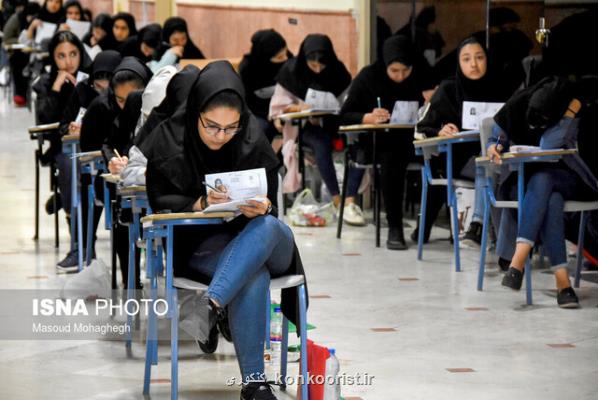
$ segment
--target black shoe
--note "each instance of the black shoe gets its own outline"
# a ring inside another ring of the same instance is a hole
[[[515,268],[510,267],[504,276],[502,281],[502,285],[510,288],[514,290],[520,290],[522,285],[523,276],[523,272]]]
[[[498,262],[498,264],[500,268],[503,272],[507,272],[510,266],[511,262],[511,260],[509,260],[502,258],[499,257]]]
[[[406,250],[409,248],[405,242],[403,228],[391,227],[389,229],[387,242],[386,243],[387,249],[392,250]]]
[[[202,342],[198,340],[197,341],[198,344],[203,353],[207,354],[211,354],[215,352],[218,346],[219,337],[218,330],[215,325],[210,332],[209,338],[206,342]]]
[[[216,321],[218,330],[227,341],[232,343],[232,335],[229,324],[228,315],[228,310],[229,309],[225,308],[217,314]]]
[[[59,211],[62,207],[62,203],[60,194],[57,194],[55,197],[53,193],[48,199],[45,204],[45,209],[47,214],[49,215],[53,215],[54,213]],[[54,199],[56,196],[56,207],[54,207]]]
[[[412,233],[410,237],[413,242],[418,243],[418,237],[419,227],[417,227]],[[428,231],[429,232],[424,232],[424,244],[428,243],[429,242],[430,232]]]
[[[575,292],[572,287],[568,287],[558,292],[557,297],[557,302],[559,307],[572,309],[573,308],[579,308],[579,301],[577,296]]]
[[[277,397],[275,396],[269,383],[263,381],[261,382],[251,382],[243,386],[240,396],[240,400],[277,400]]]
[[[460,241],[466,246],[479,248],[481,244],[482,230],[482,224],[478,222],[472,222],[470,225],[468,230]]]
[[[64,259],[57,263],[57,269],[64,272],[74,272],[78,270],[78,251],[76,250],[69,251]]]
[[[180,321],[180,328],[200,342],[205,343],[209,341],[209,337],[212,330],[216,323],[216,311],[214,306],[207,295],[205,294],[192,300],[191,308],[188,316],[184,319]]]

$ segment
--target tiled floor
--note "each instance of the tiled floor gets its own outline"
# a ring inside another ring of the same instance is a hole
[[[295,229],[297,241],[306,267],[311,297],[309,321],[318,328],[310,332],[310,338],[321,344],[336,348],[343,373],[373,376],[372,385],[342,387],[344,397],[368,399],[477,399],[598,399],[598,286],[584,281],[579,292],[583,308],[579,310],[562,310],[556,307],[553,278],[540,270],[533,273],[535,306],[524,308],[524,292],[514,293],[501,287],[497,268],[489,266],[484,293],[475,291],[478,253],[470,250],[462,251],[463,272],[455,273],[447,241],[433,241],[425,250],[424,261],[418,263],[414,244],[408,252],[393,252],[374,247],[372,226],[364,228],[347,228],[342,241],[336,240],[333,228]],[[0,399],[141,399],[144,347],[138,339],[133,346],[133,357],[128,359],[122,342],[94,341],[12,341],[0,341]],[[52,218],[42,213],[40,242],[32,242],[34,183],[33,155],[34,145],[28,138],[26,128],[34,123],[28,110],[12,108],[0,99],[0,201],[2,222],[0,232],[0,289],[60,287],[67,277],[56,274],[54,266],[67,250],[68,234],[64,223],[61,228],[62,245],[58,252],[53,246]],[[225,386],[226,379],[239,373],[232,345],[224,342],[214,355],[202,355],[191,342],[180,349],[180,399],[238,399],[238,388]],[[160,346],[160,365],[154,369],[151,399],[169,399],[169,346]],[[107,232],[101,230],[97,251],[101,258],[108,260]],[[47,172],[42,171],[42,202],[48,197]],[[448,233],[439,229],[434,231],[433,238],[446,237]],[[294,397],[295,387],[288,391]]]

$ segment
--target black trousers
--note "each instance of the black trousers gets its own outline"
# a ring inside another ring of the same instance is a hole
[[[9,59],[9,63],[11,70],[12,77],[14,85],[14,94],[19,96],[26,97],[27,91],[28,81],[28,77],[23,76],[23,71],[29,62],[29,55],[25,54],[20,51],[16,51],[11,55]]]

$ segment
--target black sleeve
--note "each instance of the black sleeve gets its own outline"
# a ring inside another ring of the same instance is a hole
[[[278,203],[278,181],[279,177],[278,173],[279,167],[277,166],[266,171],[267,176],[268,190],[268,199],[271,201],[272,207],[271,215],[278,216],[278,211],[280,206]]]
[[[438,136],[438,133],[444,124],[454,123],[457,127],[461,127],[461,123],[458,110],[456,110],[451,98],[452,94],[451,90],[447,90],[447,85],[442,84],[436,91],[431,100],[427,111],[423,118],[418,122],[416,132],[425,134],[428,137],[433,137]]]
[[[60,94],[51,89],[51,83],[48,76],[42,76],[38,82],[34,85],[33,90],[37,93],[37,98],[35,103],[36,121],[36,125],[60,122],[62,114],[60,107]]]
[[[101,97],[97,97],[91,104],[84,116],[81,129],[80,142],[81,151],[85,152],[101,150],[107,136],[110,131],[113,121],[112,112],[100,101]]]
[[[153,212],[189,212],[193,211],[193,205],[198,199],[182,193],[167,179],[155,168],[155,164],[152,161],[148,162],[146,175],[147,193],[150,204],[152,208]]]
[[[371,92],[360,77],[361,76],[357,76],[350,87],[348,95],[341,109],[341,124],[345,125],[362,124],[364,115],[372,110],[372,101],[376,101],[371,99]]]
[[[78,91],[74,90],[66,106],[61,120],[59,129],[62,136],[69,134],[69,126],[71,122],[75,121],[79,112],[81,106]]]

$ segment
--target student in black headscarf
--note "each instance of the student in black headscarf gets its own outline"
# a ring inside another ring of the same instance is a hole
[[[107,92],[113,72],[122,59],[118,52],[110,50],[99,53],[92,63],[89,78],[78,83],[66,106],[60,125],[60,131],[62,135],[80,135],[83,116],[79,113],[85,113],[94,99],[103,93]],[[60,189],[60,193],[65,195],[60,197],[66,212],[70,212],[71,198],[70,194],[72,189],[71,175],[72,171],[70,162],[62,163],[62,168],[58,177],[58,182]],[[87,232],[87,187],[91,181],[89,174],[81,174],[80,180],[81,186],[81,201],[83,205],[82,228],[85,236]],[[76,270],[78,266],[77,249],[71,249],[65,258],[59,265],[59,269],[66,271]],[[95,258],[95,234],[101,213],[102,207],[95,206],[94,215],[94,234],[91,259]],[[101,182],[96,180],[96,194],[100,199],[103,188]]]
[[[429,6],[423,8],[416,17],[415,22],[415,31],[414,42],[417,52],[425,57],[425,58],[431,66],[435,65],[436,61],[440,56],[445,43],[440,33],[436,28],[436,11],[434,6]],[[411,20],[396,33],[405,36],[411,39],[413,37]]]
[[[113,21],[111,16],[102,12],[96,16],[92,23],[92,29],[90,33],[84,37],[83,42],[91,47],[99,45],[102,50],[116,50],[118,46],[113,33]]]
[[[596,162],[585,162],[584,156],[591,160],[595,158],[594,151],[590,154],[582,153],[566,156],[558,163],[534,163],[526,169],[526,185],[521,212],[521,223],[518,227],[515,251],[510,263],[510,267],[502,280],[502,285],[518,291],[521,287],[525,264],[535,243],[540,240],[549,259],[556,279],[558,305],[563,308],[579,308],[579,301],[569,281],[567,254],[565,242],[564,202],[568,200],[593,201],[598,200],[598,179],[590,167]],[[592,119],[592,115],[584,115],[584,111],[572,84],[564,79],[550,77],[543,80],[533,87],[512,97],[494,118],[496,125],[488,144],[488,156],[500,165],[500,154],[512,145],[539,145],[543,148],[581,148],[580,143],[591,144],[592,149],[596,148],[595,130],[586,137],[581,137],[585,132],[580,129],[580,121],[585,117]],[[516,179],[502,176],[502,186],[514,186]],[[502,218],[499,238],[505,234],[502,230],[503,222]]]
[[[39,13],[35,19],[31,23],[28,28],[27,37],[30,41],[34,39],[37,28],[41,26],[43,22],[52,23],[57,25],[61,23],[64,17],[64,11],[62,7],[62,0],[45,0]]]
[[[424,103],[423,92],[433,89],[437,84],[431,78],[431,69],[426,62],[416,51],[410,40],[403,36],[392,36],[383,44],[383,59],[361,70],[353,81],[347,98],[341,110],[341,120],[343,125],[360,124],[376,124],[389,122],[391,114],[396,102],[415,102],[416,109]],[[406,250],[407,246],[404,239],[402,215],[404,183],[406,168],[414,155],[411,135],[406,132],[396,131],[377,134],[377,149],[381,166],[381,184],[389,229],[387,247],[393,250]],[[345,212],[358,207],[352,200],[356,197],[360,179],[355,179],[352,186],[348,186],[347,191],[348,203],[345,208]],[[371,145],[371,137],[367,134],[360,139],[360,146]],[[362,210],[352,212],[360,216]],[[381,107],[377,106],[379,98]],[[361,175],[363,170],[356,172]],[[348,222],[355,218],[350,217]]]
[[[510,93],[506,93],[501,82],[491,69],[485,49],[479,41],[473,37],[467,39],[460,44],[458,54],[458,67],[455,77],[442,82],[432,98],[426,113],[417,125],[416,132],[427,137],[443,136],[448,137],[461,131],[463,101],[484,102],[503,102],[509,97]],[[453,169],[455,178],[460,177],[471,180],[475,174],[471,172],[469,168],[465,168],[480,151],[479,143],[470,142],[455,146],[453,152]],[[433,224],[442,205],[446,200],[444,187],[432,186],[429,191],[424,239],[427,242]],[[473,215],[473,221],[466,235],[465,240],[479,245],[481,236],[481,222],[483,202],[481,188],[476,188],[476,200]],[[438,157],[434,159],[433,172],[446,176],[444,157]],[[411,236],[413,240],[417,239],[417,228]],[[476,179],[477,184],[481,184],[481,180]]]
[[[259,30],[251,38],[252,45],[250,53],[244,56],[239,68],[240,75],[245,87],[247,105],[263,126],[263,130],[271,143],[278,132],[272,122],[268,120],[269,106],[276,82],[276,76],[280,69],[290,56],[285,39],[273,29]]]
[[[148,154],[147,189],[152,210],[169,210],[173,212],[201,211],[209,205],[226,201],[226,193],[207,192],[203,184],[206,174],[260,168],[265,168],[269,190],[264,194],[264,201],[251,202],[252,206],[240,206],[241,215],[230,222],[208,228],[196,227],[175,231],[175,275],[190,277],[210,284],[207,293],[192,301],[196,312],[182,319],[181,327],[202,342],[206,340],[211,329],[224,308],[228,307],[228,318],[243,380],[241,399],[276,399],[264,377],[263,349],[267,310],[265,306],[270,278],[291,273],[303,274],[301,263],[290,228],[276,218],[276,204],[278,160],[245,103],[243,83],[227,61],[219,61],[210,64],[202,71],[192,88],[186,106],[158,126],[152,137],[153,142]],[[295,305],[296,291],[286,289],[282,295],[282,310],[291,321],[297,322]]]
[[[189,35],[186,21],[182,18],[178,17],[170,17],[164,22],[163,29],[163,41],[167,43],[171,48],[175,47],[182,48],[182,54],[178,57],[181,59],[204,59],[205,57],[199,48],[194,44]]]
[[[33,2],[29,2],[22,0],[21,4],[17,4],[17,12],[11,16],[4,27],[3,34],[3,42],[6,44],[17,44],[22,31],[27,29],[30,24],[40,10],[40,4]],[[22,107],[26,105],[28,78],[23,75],[23,71],[29,62],[29,54],[20,51],[16,51],[9,54],[10,71],[14,85],[14,90],[13,101],[16,107]]]
[[[146,26],[141,29],[136,36],[131,37],[127,39],[122,51],[123,57],[132,56],[136,57],[144,63],[151,61],[154,57],[154,53],[161,43],[162,28],[159,24],[155,23]]]
[[[120,12],[112,17],[113,23],[112,31],[115,39],[117,43],[117,51],[123,52],[127,43],[128,39],[132,38],[137,35],[137,31],[135,19],[133,15],[129,13],[125,12]]]
[[[279,72],[276,79],[277,83],[270,105],[270,119],[274,119],[282,113],[300,111],[319,106],[320,98],[331,98],[340,107],[342,94],[347,90],[351,81],[351,76],[345,66],[337,57],[329,37],[322,34],[310,34],[302,42],[298,56],[287,61]],[[338,207],[340,203],[340,195],[337,178],[332,159],[332,139],[336,132],[336,118],[327,117],[308,121],[302,132],[303,143],[314,151],[317,167],[333,199],[334,206]],[[296,135],[288,135],[283,132],[286,142],[294,141]],[[289,171],[287,175],[296,174],[296,171]],[[293,191],[286,187],[284,191]],[[274,123],[280,124],[279,120]]]

